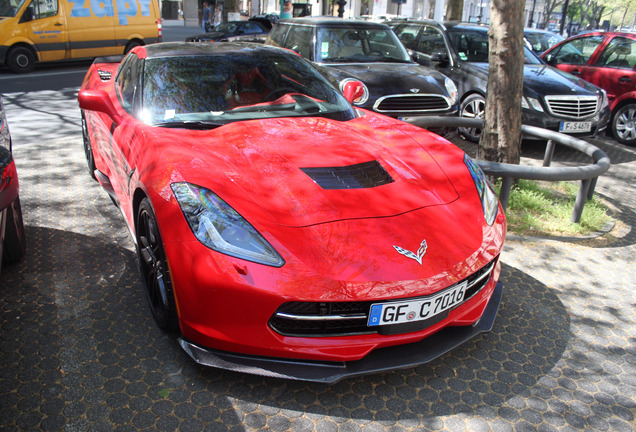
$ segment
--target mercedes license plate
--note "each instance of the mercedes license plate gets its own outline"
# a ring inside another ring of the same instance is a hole
[[[577,133],[590,132],[592,127],[592,122],[564,122],[566,121],[560,123],[559,131],[562,132],[569,133],[567,132],[573,133]]]
[[[368,322],[368,326],[376,326],[389,325],[420,321],[428,319],[452,308],[460,304],[464,298],[467,282],[464,282],[437,294],[428,297],[406,301],[390,302],[373,304],[371,307]]]

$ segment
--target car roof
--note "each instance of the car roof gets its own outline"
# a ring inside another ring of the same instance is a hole
[[[334,17],[301,17],[299,18],[293,18],[283,19],[278,22],[278,24],[292,24],[316,26],[345,27],[352,28],[350,27],[363,28],[384,28],[389,27],[383,23],[369,21],[350,19],[346,19]]]
[[[151,44],[144,46],[146,53],[146,58],[155,58],[185,56],[201,56],[221,54],[234,54],[239,53],[251,55],[267,55],[274,52],[279,53],[290,53],[289,51],[275,47],[263,45],[259,43],[239,42],[205,43],[183,42],[162,42],[164,43]]]

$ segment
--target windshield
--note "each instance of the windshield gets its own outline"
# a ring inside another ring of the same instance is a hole
[[[235,32],[239,24],[231,22],[227,22],[229,23],[224,23],[220,24],[215,27],[214,27],[212,31],[217,32],[227,33],[231,33]]]
[[[142,105],[142,119],[147,123],[155,125],[178,126],[189,123],[191,127],[217,126],[235,121],[285,117],[319,116],[339,120],[348,120],[355,117],[352,107],[337,90],[301,58],[284,53],[270,53],[266,56],[239,53],[230,55],[217,55],[153,58],[145,60]]]
[[[15,17],[18,11],[26,0],[0,0],[0,17]]]
[[[487,29],[470,29],[453,27],[448,30],[449,38],[460,60],[468,62],[483,63],[488,63],[489,42],[488,39]],[[544,64],[539,58],[526,47],[524,47],[524,64]]]
[[[356,29],[337,27],[332,28],[322,27],[317,30],[317,61],[328,63],[357,62],[411,62],[410,57],[391,29],[373,28]]]

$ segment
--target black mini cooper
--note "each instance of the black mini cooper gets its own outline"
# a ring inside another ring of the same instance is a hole
[[[357,106],[397,118],[416,117],[426,115],[457,115],[457,90],[453,81],[441,73],[415,63],[390,28],[386,24],[355,20],[327,17],[315,18],[294,18],[281,20],[274,26],[265,43],[271,45],[291,49],[309,61],[333,84],[342,91],[346,83],[351,80],[361,81],[365,87],[365,93],[353,103]]]

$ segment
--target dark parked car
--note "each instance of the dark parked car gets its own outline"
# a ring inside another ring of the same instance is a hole
[[[619,142],[632,146],[636,145],[636,34],[613,32],[594,32],[588,34],[572,37],[554,47],[543,54],[543,59],[549,64],[564,71],[575,75],[604,89],[607,93],[611,111],[611,130],[614,136]]]
[[[390,28],[385,24],[359,20],[328,18],[296,18],[280,20],[266,39],[266,44],[291,49],[309,61],[341,91],[348,81],[359,80],[365,85],[365,93],[353,103],[357,106],[398,118],[428,115],[444,115],[457,113],[456,87],[452,80],[433,69],[421,66],[414,62]]]
[[[526,28],[524,31],[524,36],[526,44],[531,50],[540,55],[548,49],[565,39],[564,37],[557,33],[551,31],[532,28]]]
[[[25,235],[19,196],[19,186],[16,168],[12,155],[12,147],[10,134],[1,98],[0,99],[0,259],[0,270],[3,263],[13,263],[19,261],[24,256],[26,248]]]
[[[268,34],[274,24],[268,19],[264,17],[262,18],[250,18],[249,20],[235,21],[231,21],[217,25],[209,32],[185,38],[187,42],[223,42],[233,40],[237,37],[248,36],[246,37],[264,36]]]
[[[420,63],[434,67],[454,80],[458,88],[460,104],[460,116],[483,118],[488,74],[488,28],[474,24],[454,23],[443,24],[433,21],[423,20],[419,21],[397,21],[390,24],[397,35]],[[531,125],[578,136],[592,136],[606,127],[609,121],[609,109],[606,95],[603,90],[582,80],[547,65],[529,49],[525,48],[522,122],[526,125]],[[480,129],[462,129],[462,134],[472,141],[477,141],[481,133]]]

